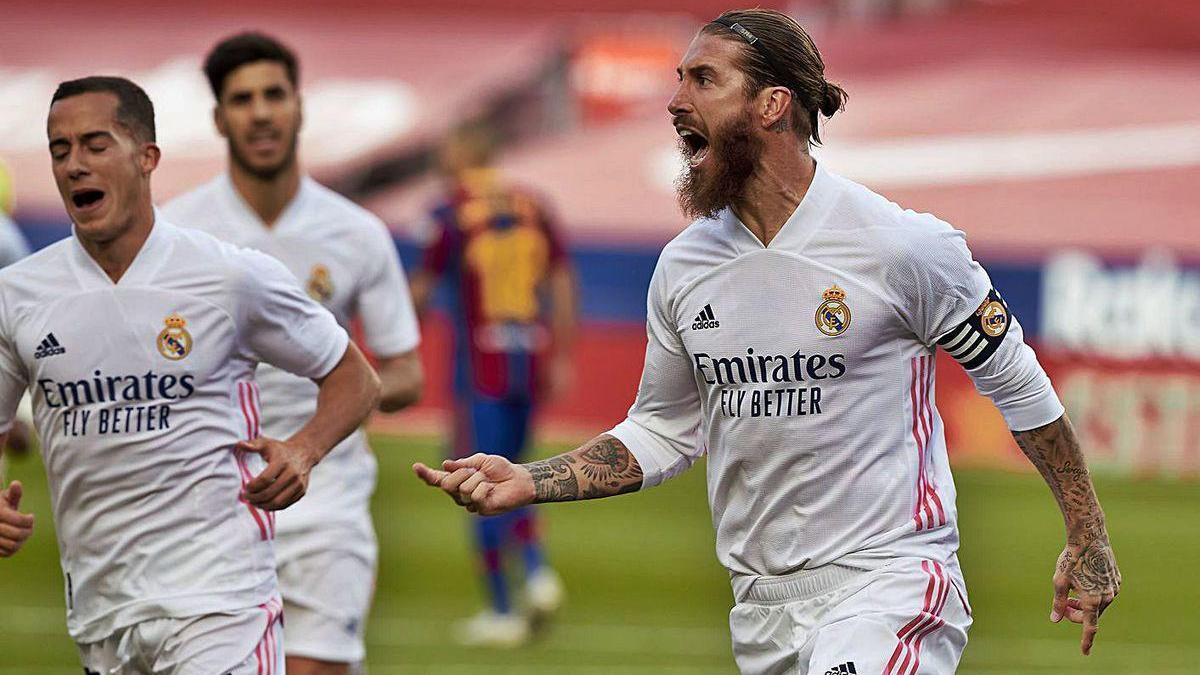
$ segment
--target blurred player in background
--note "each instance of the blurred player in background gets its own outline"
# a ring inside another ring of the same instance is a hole
[[[444,278],[451,287],[451,312],[455,335],[453,372],[455,403],[454,453],[461,458],[476,452],[495,453],[517,461],[528,444],[531,418],[537,405],[565,391],[571,377],[570,352],[575,331],[577,298],[573,275],[557,229],[544,203],[528,192],[507,184],[491,165],[495,137],[482,125],[467,125],[453,133],[441,151],[442,168],[447,180],[447,198],[432,211],[433,241],[425,252],[423,267],[411,282],[418,309],[427,307],[436,283]],[[476,518],[475,533],[491,607],[463,623],[458,637],[466,644],[515,647],[527,640],[531,628],[562,605],[563,591],[559,577],[546,563],[536,513],[530,508],[520,508],[506,515]],[[517,548],[524,564],[524,612],[515,606],[506,577],[505,552]]]
[[[5,267],[29,255],[29,246],[21,232],[11,217],[13,210],[13,193],[11,177],[4,163],[0,160],[0,268]]]
[[[13,212],[13,189],[11,175],[3,161],[0,159],[0,268],[6,267],[29,255],[30,251],[24,236],[11,216]],[[7,449],[14,454],[24,454],[29,449],[32,423],[30,401],[28,396],[24,396],[7,437]],[[3,487],[4,465],[4,458],[0,456],[0,487]]]
[[[204,68],[216,99],[214,115],[218,132],[228,141],[229,172],[172,201],[164,211],[172,221],[205,231],[227,241],[264,251],[280,260],[302,282],[311,297],[325,306],[345,329],[356,321],[366,345],[375,358],[383,388],[379,408],[390,413],[414,403],[421,394],[423,379],[418,352],[419,332],[411,298],[389,231],[377,217],[303,174],[296,155],[302,116],[297,57],[276,39],[257,33],[243,33],[221,41],[208,55]],[[292,675],[341,675],[365,658],[363,633],[374,590],[377,562],[377,542],[369,509],[378,467],[361,428],[339,444],[313,473],[308,498],[280,516],[276,552],[285,610],[287,666]],[[311,382],[266,365],[258,373],[265,408],[263,423],[266,434],[283,437],[302,426],[316,405],[318,390]]]
[[[708,488],[720,561],[730,572],[736,603],[729,617],[735,658],[744,673],[946,673],[956,670],[972,619],[958,562],[955,493],[940,416],[933,404],[934,359],[938,345],[963,366],[979,390],[998,406],[1023,451],[1046,479],[1066,521],[1066,541],[1055,571],[1051,619],[1083,623],[1082,653],[1090,653],[1099,617],[1120,588],[1120,576],[1083,454],[1049,380],[983,268],[973,260],[962,233],[932,216],[909,211],[813,162],[809,142],[819,142],[818,118],[841,110],[846,93],[824,78],[824,63],[811,39],[792,18],[766,9],[727,12],[701,28],[678,67],[679,85],[669,106],[686,164],[679,187],[682,207],[697,220],[663,249],[648,294],[648,345],[639,393],[626,421],[573,452],[525,465],[483,455],[444,464],[441,472],[417,464],[418,475],[476,513],[496,513],[527,504],[608,496],[658,485],[708,453]]]
[[[361,423],[379,397],[379,381],[367,362],[332,316],[306,295],[289,272],[270,256],[229,245],[206,234],[170,225],[153,207],[150,182],[159,161],[153,106],[141,87],[121,78],[93,77],[62,83],[52,98],[47,127],[53,175],[75,234],[0,272],[0,436],[7,432],[22,389],[30,388],[51,496],[64,578],[68,631],[78,646],[86,674],[255,674],[278,672],[282,635],[273,550],[274,513],[304,496],[312,467]],[[259,403],[253,369],[263,360],[317,382],[318,404],[303,427],[281,441],[259,435]],[[0,556],[12,556],[32,534],[33,516],[19,511],[23,488],[15,481],[0,494]],[[254,477],[256,453],[268,462]]]

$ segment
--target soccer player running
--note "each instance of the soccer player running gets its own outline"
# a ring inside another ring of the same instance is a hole
[[[160,159],[152,103],[140,87],[122,78],[90,77],[62,83],[52,97],[47,127],[53,176],[73,226],[73,235],[0,272],[0,430],[7,431],[22,390],[29,388],[52,500],[65,586],[68,627],[87,673],[258,674],[281,671],[281,605],[274,566],[275,513],[304,496],[312,468],[365,418],[379,397],[379,379],[335,319],[304,293],[288,270],[271,258],[168,223],[152,206],[151,176]],[[261,360],[317,382],[319,401],[306,425],[282,440],[260,435],[260,403],[253,370]],[[0,556],[12,556],[33,533],[33,515],[19,511],[23,488],[15,481],[0,494]]]
[[[1021,448],[1045,478],[1063,513],[1067,539],[1055,571],[1051,619],[1083,623],[1081,651],[1090,653],[1099,617],[1118,592],[1120,576],[1083,455],[1050,383],[987,274],[972,258],[962,233],[932,216],[911,212],[813,162],[808,143],[818,141],[818,115],[830,116],[842,108],[846,93],[825,79],[823,62],[812,40],[793,19],[767,9],[727,12],[700,29],[678,68],[679,84],[669,106],[687,164],[680,186],[681,205],[699,219],[663,249],[648,293],[648,349],[639,392],[626,420],[573,452],[523,466],[487,455],[445,464],[442,472],[417,464],[417,474],[475,512],[494,513],[523,504],[609,496],[653,486],[683,471],[705,452],[718,555],[730,572],[736,603],[730,615],[735,659],[745,673],[952,673],[960,658],[972,618],[959,566],[954,487],[933,388],[935,348],[945,349],[1001,411]]]
[[[419,331],[409,292],[390,233],[377,217],[303,174],[296,155],[302,115],[297,58],[289,48],[269,36],[245,32],[220,41],[207,56],[204,69],[216,99],[214,115],[218,132],[228,141],[229,172],[172,201],[163,211],[172,222],[201,229],[219,238],[273,255],[303,282],[309,295],[327,308],[345,329],[357,322],[366,346],[374,354],[383,389],[378,408],[390,413],[418,400],[423,380],[418,351]],[[369,508],[378,469],[364,432],[358,429],[335,448],[313,473],[307,498],[279,516],[275,549],[286,618],[287,668],[292,675],[341,675],[356,667],[365,657],[363,633],[375,586],[378,547]],[[285,437],[303,426],[318,401],[318,388],[281,368],[263,366],[258,373],[265,410],[263,425],[267,435]]]
[[[450,301],[455,330],[452,369],[455,400],[454,454],[457,458],[484,451],[517,460],[527,447],[531,418],[537,406],[561,392],[570,378],[570,349],[576,325],[576,291],[571,268],[556,227],[543,201],[525,190],[508,184],[491,164],[495,137],[483,124],[470,124],[453,131],[441,151],[441,168],[446,177],[448,197],[431,212],[433,235],[423,266],[411,282],[417,306],[424,310],[437,283],[445,278],[454,289]],[[484,585],[492,606],[459,624],[458,641],[477,646],[514,647],[523,643],[563,603],[562,581],[547,563],[534,509],[521,506],[506,514],[473,519]],[[505,563],[506,553],[519,549],[524,573],[524,607],[518,607],[511,595]]]

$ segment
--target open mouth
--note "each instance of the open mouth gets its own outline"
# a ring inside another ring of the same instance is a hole
[[[281,135],[276,131],[272,129],[254,131],[247,139],[249,147],[255,150],[265,151],[266,150],[272,150],[278,145]]]
[[[707,139],[700,133],[692,129],[681,127],[677,127],[678,132],[690,166],[692,169],[698,167],[708,156],[710,147]]]
[[[105,194],[103,191],[96,189],[82,189],[72,193],[71,199],[76,208],[82,210],[86,210],[96,205],[104,198]]]

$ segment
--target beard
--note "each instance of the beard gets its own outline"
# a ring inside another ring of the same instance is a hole
[[[752,116],[747,110],[744,114],[717,131],[709,139],[709,156],[706,161],[707,176],[688,162],[691,156],[690,147],[681,139],[678,143],[686,165],[675,183],[679,205],[685,216],[693,219],[712,218],[743,195],[747,183],[757,167],[763,151],[763,142],[751,133]]]
[[[255,166],[240,150],[231,137],[228,141],[229,157],[240,168],[261,181],[269,181],[274,179],[287,169],[295,164],[298,141],[298,134],[293,134],[288,147],[282,158],[274,164],[266,166]]]

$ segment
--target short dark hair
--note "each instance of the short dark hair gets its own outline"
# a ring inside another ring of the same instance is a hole
[[[156,142],[155,116],[152,102],[144,90],[133,82],[125,78],[112,76],[90,76],[60,83],[52,96],[51,105],[60,100],[88,93],[111,93],[119,100],[116,115],[117,121],[127,127],[136,140],[147,142]]]
[[[781,86],[791,90],[793,102],[791,125],[800,136],[819,144],[818,113],[828,118],[843,109],[848,95],[842,88],[825,79],[823,60],[813,40],[798,22],[786,14],[768,9],[728,10],[702,29],[703,33],[737,41],[742,46],[739,67],[746,77],[747,96],[753,96],[766,87]]]
[[[229,37],[216,44],[205,59],[204,70],[214,95],[219,100],[226,80],[231,73],[242,66],[259,61],[270,61],[282,64],[293,87],[298,87],[299,71],[298,62],[294,52],[278,40],[265,34],[257,32],[244,32]]]

